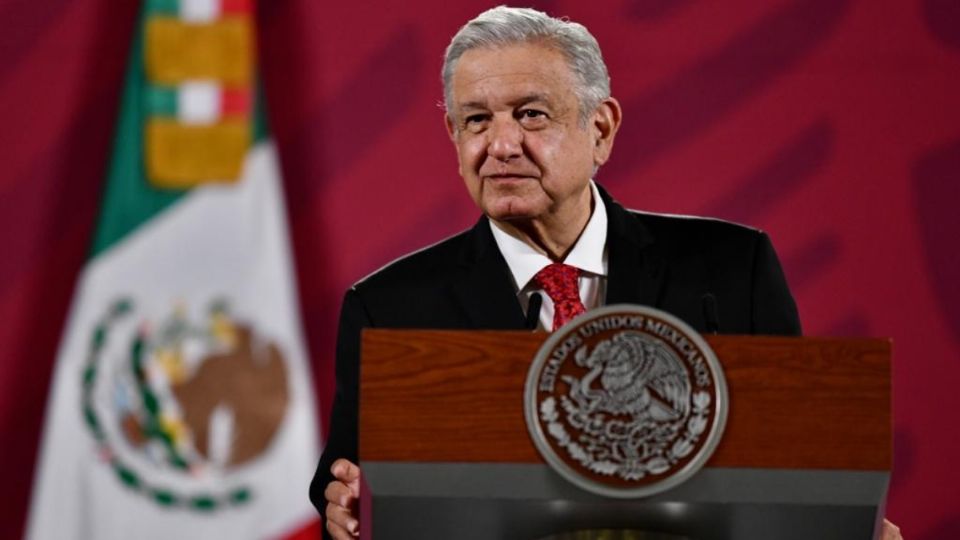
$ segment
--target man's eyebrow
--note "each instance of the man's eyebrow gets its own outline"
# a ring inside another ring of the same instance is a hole
[[[533,103],[543,103],[548,105],[552,103],[548,95],[540,93],[534,93],[521,96],[507,103],[514,108]],[[489,110],[488,104],[483,101],[469,101],[458,104],[453,108],[459,112],[474,110]]]
[[[470,110],[484,110],[488,108],[485,102],[477,101],[468,102],[457,104],[454,108],[459,111]]]
[[[535,93],[522,96],[508,103],[513,107],[518,107],[532,103],[540,102],[548,105],[552,102],[547,94]]]

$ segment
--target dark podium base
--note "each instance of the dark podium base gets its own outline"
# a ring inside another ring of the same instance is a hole
[[[547,536],[537,540],[689,540],[689,537],[652,532],[630,529],[594,529],[590,530],[583,530]]]
[[[599,536],[613,540],[654,540],[653,533],[695,540],[809,539],[832,540],[872,540],[889,475],[885,472],[707,468],[677,488],[649,498],[634,500],[613,500],[590,494],[572,486],[541,464],[429,464],[369,462],[361,464],[372,491],[373,520],[364,537],[393,539],[524,540],[582,540],[577,531],[604,529],[632,530],[637,536]]]

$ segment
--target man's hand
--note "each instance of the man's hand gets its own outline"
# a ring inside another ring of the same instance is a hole
[[[888,520],[884,519],[880,536],[880,540],[903,540],[899,527],[898,527]]]
[[[360,487],[360,470],[358,466],[346,459],[337,459],[331,467],[331,472],[336,480],[329,483],[324,493],[327,503],[325,513],[327,530],[335,540],[348,540],[359,536],[359,523],[355,513]]]

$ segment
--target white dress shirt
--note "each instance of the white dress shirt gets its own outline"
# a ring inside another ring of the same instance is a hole
[[[608,268],[608,258],[606,246],[607,224],[607,214],[596,185],[590,181],[593,209],[585,228],[563,263],[576,267],[582,271],[579,280],[580,299],[588,311],[604,303]],[[548,330],[553,326],[554,304],[547,294],[534,282],[533,277],[541,270],[553,262],[548,257],[520,239],[509,234],[490,220],[490,226],[496,242],[508,265],[519,301],[524,311],[527,311],[530,297],[535,293],[540,293],[543,300],[539,318],[538,330]]]

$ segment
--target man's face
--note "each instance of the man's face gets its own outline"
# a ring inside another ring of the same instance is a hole
[[[578,214],[589,213],[590,201],[589,180],[595,167],[606,161],[619,120],[619,110],[611,99],[603,103],[583,126],[580,121],[579,100],[574,92],[575,78],[562,54],[556,50],[539,44],[518,44],[492,49],[471,49],[461,56],[453,73],[447,127],[458,153],[460,172],[471,196],[484,213],[492,219],[506,221],[575,219]],[[615,118],[610,118],[611,101],[615,109]]]

